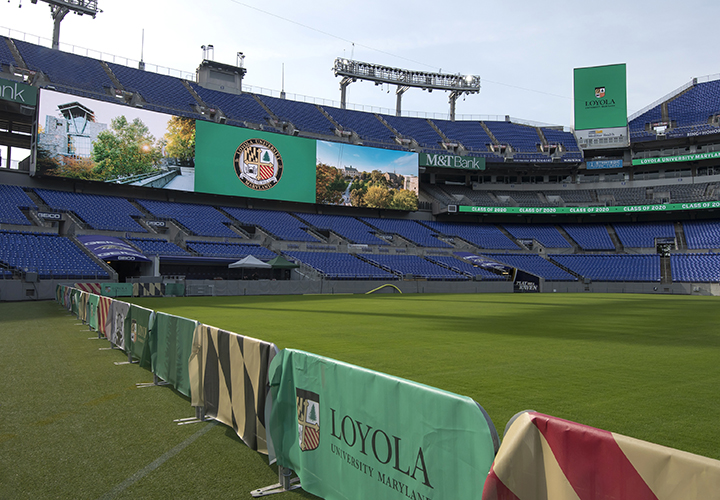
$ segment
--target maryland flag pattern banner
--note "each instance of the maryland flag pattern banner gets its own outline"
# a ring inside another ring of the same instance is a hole
[[[720,461],[669,448],[591,427],[534,412],[525,412],[515,416],[508,425],[503,441],[484,486],[482,500],[663,500],[708,499],[720,497]]]
[[[83,291],[79,291],[78,304],[78,319],[86,323],[87,321],[87,307],[88,293]]]
[[[189,366],[190,373],[192,406],[204,406],[205,414],[233,428],[239,437],[252,449],[268,455],[268,440],[266,432],[266,405],[269,395],[268,368],[271,361],[277,352],[277,348],[274,344],[200,324],[195,331]]]
[[[98,296],[97,319],[97,328],[105,337],[109,339],[110,333],[109,326],[109,316],[112,303],[113,299],[103,296]]]
[[[197,321],[167,314],[157,311],[151,337],[151,357],[153,373],[163,380],[171,384],[182,394],[190,396],[190,382],[188,366],[193,346],[193,336],[198,323]]]
[[[270,431],[278,464],[297,472],[304,490],[325,499],[427,500],[432,499],[463,500],[480,499],[484,481],[499,445],[496,429],[484,410],[470,398],[302,351],[284,349],[276,356],[270,366],[272,405]]]

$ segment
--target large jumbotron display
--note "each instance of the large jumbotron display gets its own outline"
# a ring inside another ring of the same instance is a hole
[[[412,211],[418,208],[418,154],[414,153],[308,139],[185,118],[51,91],[42,90],[39,114],[38,150],[34,174],[137,186],[282,201]]]

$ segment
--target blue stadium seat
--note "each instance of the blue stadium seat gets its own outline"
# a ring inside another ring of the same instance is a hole
[[[543,278],[547,281],[577,281],[576,277],[568,273],[559,267],[546,260],[538,255],[520,254],[500,254],[484,253],[483,255],[496,261],[527,272]]]
[[[7,45],[7,40],[4,36],[0,36],[0,64],[11,65],[18,65],[12,53]]]
[[[537,224],[506,224],[502,226],[516,239],[523,240],[534,239],[546,247],[551,248],[571,248],[572,246],[560,233],[553,225]]]
[[[386,234],[396,234],[411,242],[423,247],[435,247],[448,248],[453,246],[437,238],[437,234],[416,221],[408,220],[372,218],[365,217],[361,219]]]
[[[584,250],[615,250],[615,247],[604,225],[596,224],[563,224],[562,227],[577,244]]]
[[[19,186],[9,185],[4,185],[0,184],[0,223],[23,225],[33,225],[21,211],[22,208],[37,210],[37,206]]]
[[[425,224],[444,236],[451,237],[457,237],[469,242],[481,248],[496,250],[519,250],[518,245],[507,237],[496,226],[485,224],[476,224],[448,222],[428,221]]]
[[[334,215],[297,213],[294,215],[307,222],[311,226],[321,230],[330,230],[346,239],[351,243],[357,244],[380,245],[387,245],[387,242],[375,236],[373,228],[351,217]]]
[[[613,226],[623,246],[633,248],[654,248],[656,238],[675,238],[675,234],[674,225],[669,222],[648,222],[644,223],[614,223]]]
[[[117,231],[148,232],[131,217],[142,217],[142,213],[126,199],[114,196],[96,195],[41,189],[35,189],[35,191],[51,209],[61,212],[73,212],[93,229]]]
[[[190,255],[189,253],[177,245],[162,239],[150,238],[128,238],[127,241],[139,249],[146,256],[158,255],[171,256],[185,256]]]
[[[671,255],[671,268],[672,280],[676,282],[710,282],[717,283],[720,279],[720,254],[710,253],[691,253],[689,254],[675,254]]]
[[[226,226],[232,222],[227,217],[211,206],[207,205],[146,200],[137,199],[138,203],[155,216],[162,219],[173,219],[184,227],[192,234],[204,236],[209,236],[233,238],[242,237]]]
[[[456,272],[461,273],[471,278],[479,276],[484,281],[506,281],[508,277],[496,274],[482,268],[474,266],[468,262],[451,256],[427,256],[426,259],[439,265],[450,268]]]
[[[378,254],[362,254],[361,257],[381,267],[404,276],[411,275],[415,278],[420,278],[430,280],[439,280],[462,281],[469,280],[468,276],[453,270],[444,267],[416,255],[400,255]]]
[[[68,238],[50,234],[38,233],[23,233],[8,231],[0,231],[0,262],[19,272],[37,272],[40,279],[64,278],[69,279],[107,279],[110,275],[95,262]]]
[[[286,256],[310,267],[329,279],[370,279],[393,280],[400,278],[396,275],[362,260],[353,255],[345,253],[323,252],[312,252],[290,251],[285,253]]]
[[[304,230],[308,225],[289,214],[285,212],[266,210],[229,207],[221,207],[226,213],[237,220],[243,225],[255,226],[260,228],[267,233],[280,240],[304,242],[318,242],[319,240]]]
[[[59,91],[66,90],[59,87],[69,87],[73,89],[84,89],[93,92],[96,98],[105,96],[110,97],[106,90],[114,86],[110,78],[103,69],[98,60],[44,47],[19,40],[13,40],[29,69],[35,71],[43,71]]]
[[[257,244],[249,244],[227,243],[196,241],[187,240],[187,247],[203,256],[216,257],[224,257],[241,259],[250,255],[262,260],[268,261],[277,256],[275,253]]]
[[[292,123],[294,127],[302,132],[330,135],[334,133],[335,127],[329,119],[313,104],[265,96],[258,96],[275,115],[282,121],[286,121]]]
[[[648,255],[644,254],[638,255],[601,254],[597,255],[548,255],[552,260],[585,277],[597,281],[650,281],[659,282],[661,278],[660,263],[660,256],[656,254]]]

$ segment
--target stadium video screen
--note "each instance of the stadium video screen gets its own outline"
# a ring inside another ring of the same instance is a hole
[[[34,174],[185,191],[194,191],[195,120],[97,100],[90,99],[43,89],[40,93],[37,145]]]
[[[65,94],[42,89],[39,101],[37,149],[33,174],[164,189],[285,201],[383,209],[418,210],[418,155],[414,153],[314,140],[197,120],[149,111],[139,108]]]
[[[416,210],[418,205],[418,155],[413,153],[321,141],[198,121],[196,127],[196,169],[195,188],[197,192],[287,201],[347,206],[405,210]]]

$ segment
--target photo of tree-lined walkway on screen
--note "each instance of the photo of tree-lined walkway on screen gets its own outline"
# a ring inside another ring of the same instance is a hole
[[[36,163],[36,174],[189,191],[194,191],[195,122],[191,119],[143,110],[51,91],[42,90],[40,101]]]
[[[317,203],[382,209],[417,210],[418,204],[418,155],[414,153],[366,147],[321,141],[317,141],[316,190]]]

